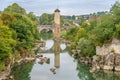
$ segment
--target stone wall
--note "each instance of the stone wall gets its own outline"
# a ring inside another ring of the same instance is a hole
[[[103,56],[108,54],[112,52],[119,54],[120,54],[120,41],[114,38],[113,38],[112,42],[107,44],[104,44],[101,48],[100,46],[96,46],[96,55]]]

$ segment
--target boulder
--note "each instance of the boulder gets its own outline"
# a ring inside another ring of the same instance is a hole
[[[105,65],[103,67],[104,70],[113,70],[113,66]]]
[[[28,62],[35,61],[35,58],[33,57],[26,57],[25,60],[26,61]]]
[[[38,58],[40,59],[38,63],[41,64],[42,64],[46,61],[45,60],[44,58]]]
[[[50,71],[54,74],[56,74],[56,68],[50,68]]]
[[[50,62],[50,58],[44,57],[44,61],[49,64]]]
[[[72,57],[76,59],[78,57],[78,53],[76,52],[72,54]]]
[[[36,58],[43,57],[43,55],[42,54],[38,54],[37,53]]]
[[[120,71],[120,66],[115,66],[115,71]]]

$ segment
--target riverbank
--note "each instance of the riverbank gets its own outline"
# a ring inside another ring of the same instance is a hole
[[[93,72],[91,73],[101,70],[115,71],[120,72],[120,49],[119,51],[120,47],[120,41],[118,39],[114,38],[110,41],[112,42],[107,43],[100,47],[101,46],[96,46],[96,55],[90,57],[86,56],[80,56],[80,51],[82,50],[78,49],[71,49],[72,55],[76,60],[77,58],[79,62],[87,64],[90,64],[91,66],[90,72]],[[72,44],[68,43],[66,43],[70,45]],[[69,42],[68,40],[67,42]]]
[[[2,71],[0,71],[0,80],[14,80],[14,76],[12,75],[11,74],[11,70],[14,65],[22,65],[20,64],[25,63],[34,62],[36,59],[36,54],[40,48],[41,47],[43,47],[45,45],[43,41],[36,41],[35,44],[35,46],[32,51],[28,52],[27,51],[27,55],[25,52],[26,55],[23,56],[24,55],[20,56],[21,55],[17,55],[18,59],[14,59],[16,58],[16,55],[11,55],[11,57],[7,60],[6,61],[5,63],[4,61],[4,65],[6,65],[4,70]],[[23,55],[24,53],[22,53]]]

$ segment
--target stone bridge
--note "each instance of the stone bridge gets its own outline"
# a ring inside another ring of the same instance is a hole
[[[55,29],[54,25],[38,25],[37,30],[38,28],[39,33],[40,32],[43,30],[47,31],[46,32],[50,31],[54,32],[54,27]],[[69,26],[63,26],[62,25],[61,30],[66,30],[70,28]]]

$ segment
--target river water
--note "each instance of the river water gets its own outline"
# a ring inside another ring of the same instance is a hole
[[[77,63],[77,61],[72,58],[69,54],[70,53],[66,50],[66,46],[65,43],[55,42],[55,41],[51,39],[47,39],[46,41],[45,39],[46,44],[44,48],[43,47],[44,53],[40,53],[45,57],[51,58],[50,59],[50,63],[48,64],[46,63],[42,64],[38,64],[39,59],[35,59],[37,60],[33,63],[22,64],[19,66],[14,67],[13,70],[12,74],[14,75],[15,80],[120,80],[120,73],[118,72],[112,73],[114,72],[106,71],[101,71],[97,73],[93,73],[93,74],[89,72],[89,66],[87,65],[85,65],[81,63]],[[52,67],[57,67],[56,70],[56,74],[53,74],[50,70],[50,68],[54,68]],[[57,50],[52,50],[55,49]]]

